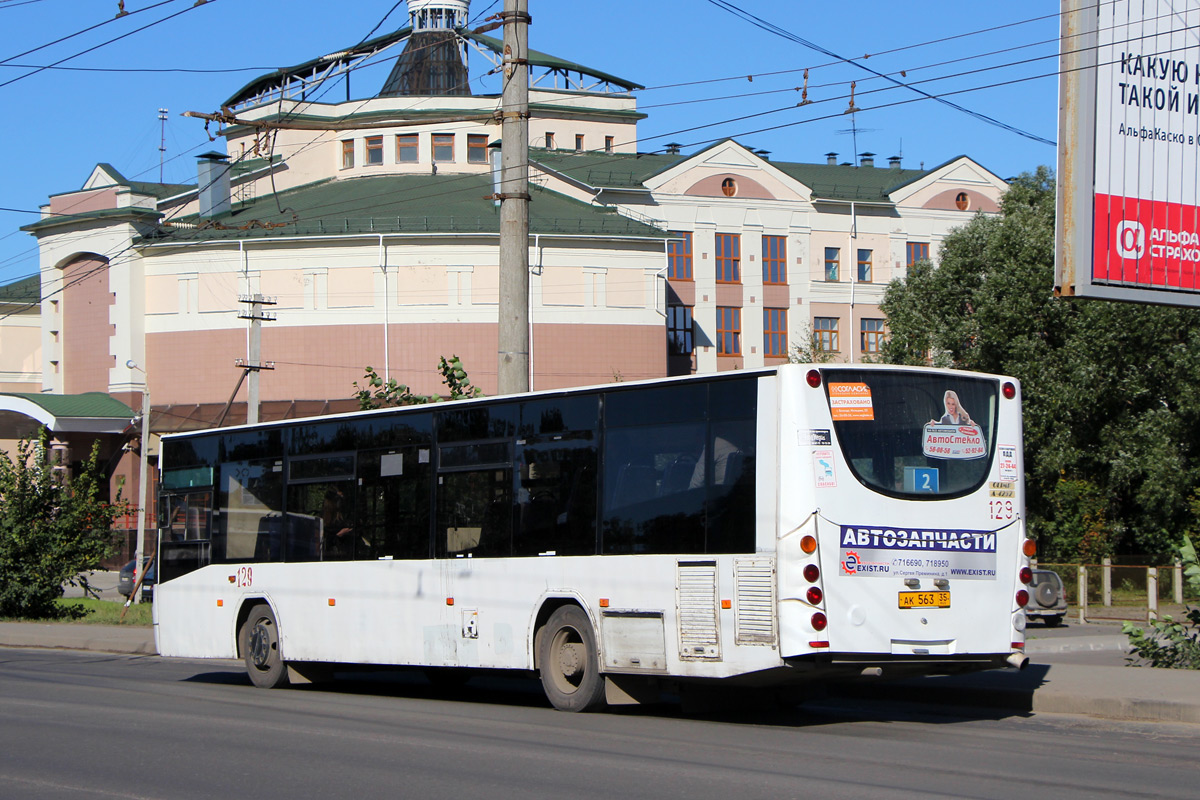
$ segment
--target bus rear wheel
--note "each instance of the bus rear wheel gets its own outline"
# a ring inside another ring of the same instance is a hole
[[[599,662],[595,636],[587,616],[578,606],[568,605],[557,609],[548,620],[540,638],[538,665],[545,695],[557,710],[576,712],[589,711],[603,706],[605,702],[604,678],[599,671]]]
[[[253,606],[239,631],[239,647],[251,681],[257,687],[270,689],[282,687],[288,683],[288,670],[280,655],[278,628],[274,614],[269,605],[260,603]]]

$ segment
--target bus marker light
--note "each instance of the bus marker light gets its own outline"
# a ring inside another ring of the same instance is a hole
[[[601,598],[599,601],[599,606],[602,608],[608,608],[610,603],[609,598]]]
[[[823,598],[823,593],[819,587],[813,586],[808,589],[806,595],[808,602],[813,605],[818,605]]]
[[[1022,567],[1019,572],[1019,576],[1021,583],[1028,585],[1028,584],[1032,583],[1033,576],[1032,575],[1032,570],[1028,567]]]
[[[721,599],[721,608],[727,610],[732,608],[732,604],[731,600],[727,599]]]
[[[454,598],[452,597],[447,597],[446,600],[446,605],[449,606],[453,606],[454,604]]]
[[[830,646],[828,641],[810,641],[808,645],[812,648],[827,648]]]
[[[1007,399],[1014,399],[1016,394],[1016,386],[1011,382],[1005,382],[1002,388],[1003,396]]]
[[[216,603],[218,608],[219,607],[223,607],[223,599],[217,599]]]
[[[1029,595],[1027,591],[1021,588],[1016,594],[1016,602],[1018,606],[1022,608],[1026,606],[1029,600]]]
[[[1026,539],[1023,544],[1022,548],[1024,555],[1031,558],[1035,556],[1037,552],[1037,546],[1035,541],[1031,539]]]
[[[804,567],[803,574],[806,580],[812,583],[817,581],[820,575],[819,567],[815,564],[809,564]]]
[[[813,388],[818,388],[821,384],[821,376],[819,370],[813,369],[808,371],[806,378],[808,385]]]
[[[825,614],[821,612],[817,612],[812,615],[811,622],[813,628],[817,631],[823,631],[827,625],[827,619]]]
[[[328,601],[328,606],[333,607],[337,604],[335,598],[329,598]]]
[[[228,577],[228,581],[231,585],[232,584],[236,583],[236,577],[235,575],[231,575],[229,576]]]
[[[811,535],[805,535],[801,541],[801,548],[804,553],[811,554],[815,551],[817,544],[816,538]]]
[[[1019,650],[1023,650],[1025,646],[1025,642],[1011,642],[1011,648]]]

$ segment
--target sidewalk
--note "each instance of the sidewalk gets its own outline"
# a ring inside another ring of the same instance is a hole
[[[834,693],[842,696],[917,703],[1031,712],[1072,714],[1119,720],[1200,724],[1200,671],[1122,667],[1125,637],[1115,633],[1103,633],[1066,639],[1032,639],[1027,648],[1032,662],[1024,671],[1002,670],[955,676],[930,677],[888,682],[861,682],[839,687]],[[0,646],[69,649],[145,655],[155,654],[152,628],[146,627],[0,622]],[[1068,663],[1071,654],[1105,652],[1104,665]]]

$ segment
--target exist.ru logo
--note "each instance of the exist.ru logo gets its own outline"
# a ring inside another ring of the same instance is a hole
[[[844,574],[855,574],[857,570],[857,566],[859,562],[858,554],[854,551],[846,551],[845,557],[841,564]]]

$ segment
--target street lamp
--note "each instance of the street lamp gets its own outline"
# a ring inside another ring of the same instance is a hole
[[[135,574],[140,576],[143,582],[145,578],[141,573],[144,568],[143,560],[144,538],[146,523],[146,507],[148,460],[150,409],[150,395],[148,387],[148,377],[135,361],[131,359],[126,362],[127,369],[141,371],[143,378],[141,416],[141,458],[139,470],[139,495],[137,537],[135,551]],[[135,592],[131,591],[129,600],[134,603],[140,602],[140,591]]]

